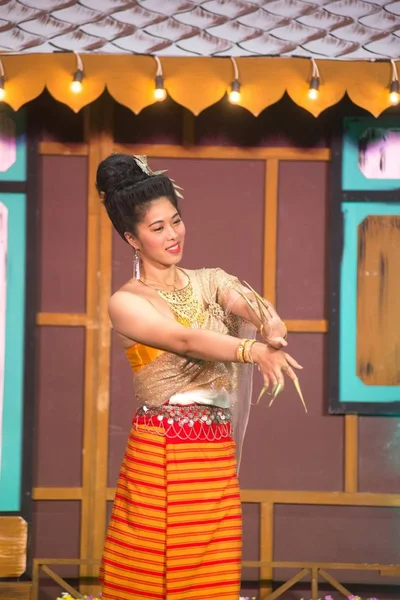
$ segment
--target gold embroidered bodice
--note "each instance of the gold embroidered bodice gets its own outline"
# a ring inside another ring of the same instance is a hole
[[[141,344],[136,344],[124,350],[133,371],[136,396],[142,405],[158,406],[164,403],[174,394],[201,388],[231,391],[236,388],[236,365],[232,363],[222,363],[206,361],[178,355]],[[173,291],[158,291],[159,295],[166,301],[176,320],[186,327],[196,327],[234,335],[226,308],[226,299],[228,291],[234,286],[240,285],[237,279],[218,269],[203,269],[196,271],[185,271],[189,277],[189,283],[184,289]]]

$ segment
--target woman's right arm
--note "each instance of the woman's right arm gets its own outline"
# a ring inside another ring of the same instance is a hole
[[[208,330],[197,328],[187,328],[161,313],[146,299],[128,292],[120,291],[113,295],[109,304],[109,313],[114,329],[122,335],[139,343],[177,354],[205,360],[220,362],[237,362],[237,351],[239,340],[232,336]],[[251,353],[254,360],[258,365],[263,375],[265,384],[283,382],[282,368],[286,368],[288,364],[296,368],[301,368],[295,360],[285,353],[268,348],[264,344],[256,342],[253,347]],[[288,375],[292,378],[291,372],[287,371]]]

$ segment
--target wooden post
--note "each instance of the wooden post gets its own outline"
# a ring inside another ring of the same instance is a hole
[[[88,146],[88,220],[87,241],[86,306],[87,321],[86,328],[83,458],[82,502],[81,507],[81,542],[80,555],[82,559],[93,559],[98,557],[105,536],[106,500],[106,484],[108,441],[108,388],[109,366],[109,325],[105,315],[106,309],[105,296],[109,296],[111,273],[111,228],[107,223],[95,185],[95,177],[99,162],[112,153],[113,143],[111,114],[113,104],[109,96],[104,96],[95,103],[86,108],[85,115],[85,135]],[[93,568],[82,567],[81,574],[87,576],[97,576]]]
[[[273,559],[273,517],[274,507],[272,503],[262,502],[260,508],[260,560],[263,565],[260,570],[260,578],[263,582],[260,588],[261,597],[272,593],[272,578],[273,572],[271,564]],[[265,583],[266,580],[269,583]]]
[[[277,245],[278,211],[278,193],[279,161],[275,158],[271,158],[266,161],[265,179],[265,196],[264,219],[264,272],[263,277],[264,281],[263,290],[264,297],[268,299],[272,304],[276,304],[276,279]]]
[[[346,415],[344,424],[345,428],[344,462],[345,471],[344,476],[344,492],[354,493],[358,491],[358,415]]]

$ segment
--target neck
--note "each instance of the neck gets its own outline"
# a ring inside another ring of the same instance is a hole
[[[145,282],[149,281],[149,282],[158,284],[162,286],[171,286],[171,287],[176,285],[179,277],[179,271],[175,265],[162,269],[154,267],[151,265],[147,265],[142,267],[141,279]]]

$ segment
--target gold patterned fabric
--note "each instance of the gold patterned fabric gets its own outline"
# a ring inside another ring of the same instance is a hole
[[[126,351],[134,372],[135,393],[140,404],[151,407],[163,405],[172,395],[198,389],[209,389],[231,393],[237,388],[237,367],[235,363],[212,362],[178,355],[169,352],[155,351],[142,345],[137,345]],[[157,292],[168,304],[178,321],[187,327],[198,327],[226,334],[237,335],[239,330],[239,319],[229,314],[229,301],[240,294],[234,291],[242,287],[236,277],[227,274],[221,269],[203,269],[195,271],[184,270],[189,277],[189,284],[181,290],[170,292]],[[146,365],[142,358],[148,359]],[[137,360],[132,360],[133,354]]]

